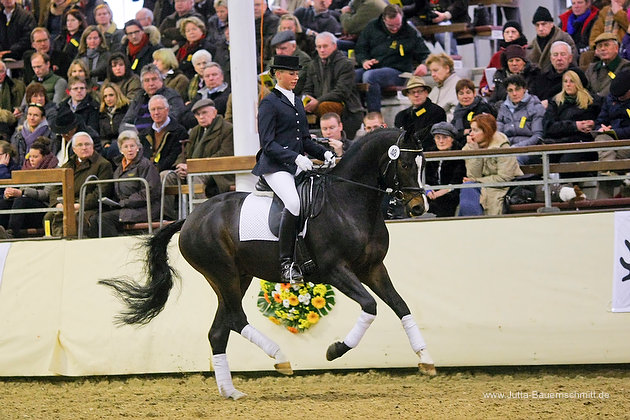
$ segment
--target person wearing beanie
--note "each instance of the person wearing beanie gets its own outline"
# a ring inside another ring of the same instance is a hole
[[[464,160],[447,160],[443,161],[433,161],[427,162],[425,171],[427,191],[426,191],[429,202],[429,212],[439,217],[454,217],[459,203],[459,189],[452,189],[446,188],[433,190],[430,186],[460,184],[466,174],[466,168]],[[461,150],[463,143],[456,142],[457,130],[451,123],[445,122],[438,122],[432,126],[431,131],[436,148],[440,151],[457,150]]]
[[[500,69],[504,68],[501,57],[505,49],[511,45],[517,45],[523,47],[527,46],[527,39],[523,33],[521,24],[516,21],[508,21],[503,26],[502,32],[503,34],[503,39],[499,41],[499,50],[493,54],[486,68],[491,68]],[[489,87],[487,82],[485,71],[479,84],[479,92],[481,96],[489,96],[493,92]]]
[[[562,76],[566,71],[571,70],[578,74],[583,86],[588,89],[590,88],[588,80],[583,71],[574,64],[574,58],[571,52],[571,48],[569,44],[563,41],[555,41],[550,47],[551,67],[549,70],[541,72],[531,89],[531,93],[537,96],[542,101],[544,106],[547,107],[547,101],[551,99],[562,90]]]
[[[600,60],[590,64],[586,71],[586,76],[590,84],[590,90],[602,98],[606,97],[610,90],[610,84],[617,74],[625,70],[630,69],[630,62],[619,55],[619,45],[616,35],[612,33],[602,33],[595,41],[595,54]]]
[[[536,35],[528,49],[528,60],[537,65],[543,72],[550,70],[551,68],[550,52],[552,44],[557,41],[564,41],[571,47],[572,59],[573,65],[577,65],[578,52],[572,37],[569,34],[554,26],[553,19],[548,9],[539,5],[533,16],[532,22],[536,29]]]
[[[583,53],[590,50],[590,35],[592,28],[598,18],[599,9],[592,4],[591,0],[572,0],[572,6],[567,10],[559,15],[561,29],[572,37],[574,41],[579,54]]]
[[[540,73],[540,69],[536,65],[531,63],[527,58],[525,48],[518,45],[510,45],[502,52],[501,59],[501,68],[495,72],[493,79],[494,89],[489,97],[487,97],[487,102],[497,111],[507,97],[507,91],[504,82],[508,77],[518,74],[524,78],[528,86],[528,90],[532,91]]]

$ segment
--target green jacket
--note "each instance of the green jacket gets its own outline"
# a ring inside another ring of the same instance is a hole
[[[380,16],[386,6],[386,2],[382,0],[354,0],[352,3],[352,13],[345,13],[340,16],[340,20],[344,33],[349,34],[359,35],[370,21]]]
[[[25,86],[23,82],[18,79],[12,79],[7,76],[4,82],[0,88],[0,108],[12,111],[16,108],[19,108],[25,93]]]

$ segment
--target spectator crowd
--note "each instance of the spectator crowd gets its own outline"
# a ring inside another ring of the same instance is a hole
[[[426,151],[509,147],[553,143],[585,142],[629,138],[630,122],[630,42],[628,1],[573,0],[570,8],[554,18],[544,6],[522,23],[518,14],[503,24],[503,37],[480,83],[458,77],[453,57],[457,52],[456,41],[447,46],[442,36],[422,37],[423,25],[470,22],[467,0],[399,0],[273,0],[251,0],[254,6],[259,99],[275,87],[268,71],[275,55],[296,56],[301,67],[295,93],[315,122],[311,127],[329,139],[329,149],[341,157],[357,135],[387,125],[380,114],[382,91],[389,86],[400,86],[412,105],[396,114],[393,125],[414,133]],[[112,9],[103,0],[0,0],[0,178],[9,179],[13,170],[67,168],[74,170],[77,210],[80,186],[92,174],[101,179],[123,179],[141,175],[151,185],[148,192],[138,183],[125,182],[104,186],[103,236],[121,234],[124,224],[146,221],[146,201],[151,200],[153,210],[159,207],[159,183],[173,184],[187,176],[186,159],[233,155],[230,38],[227,0],[144,0],[143,8],[120,29],[114,22]],[[426,168],[429,185],[509,181],[522,175],[518,165],[538,163],[530,156],[443,162]],[[432,212],[442,217],[460,214],[500,214],[507,188],[429,191]],[[0,199],[0,209],[60,207],[61,187],[5,188]],[[54,235],[61,232],[61,213],[0,214],[0,237],[19,237],[27,227],[40,227],[43,219],[50,221]],[[95,215],[100,204],[96,187],[87,188],[85,222],[90,236],[99,235]],[[567,153],[554,156],[557,162],[626,159],[626,152],[612,153]],[[203,178],[205,197],[228,191],[234,179],[230,175]],[[521,25],[531,24],[537,36],[528,41]],[[166,217],[175,218],[174,206],[167,202]],[[448,53],[435,53],[438,43]]]

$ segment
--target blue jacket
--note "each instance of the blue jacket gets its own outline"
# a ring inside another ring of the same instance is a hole
[[[285,171],[294,175],[298,169],[295,160],[299,154],[306,152],[313,157],[324,160],[325,148],[311,140],[304,106],[297,95],[295,99],[295,106],[278,90],[274,88],[271,93],[264,97],[259,106],[258,117],[258,129],[260,138],[261,148],[257,155],[257,162],[251,173],[259,175],[281,171]]]
[[[620,101],[610,93],[606,98],[603,104],[600,112],[595,123],[595,129],[598,129],[602,124],[611,126],[617,136],[618,139],[625,139],[630,138],[630,100]]]

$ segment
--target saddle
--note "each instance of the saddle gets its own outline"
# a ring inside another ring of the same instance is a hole
[[[295,178],[296,187],[300,201],[300,215],[298,221],[298,231],[303,232],[307,224],[307,220],[318,216],[324,204],[324,190],[327,183],[327,178],[314,173],[302,173]],[[255,186],[256,191],[261,192],[267,192],[273,194],[272,204],[269,211],[268,220],[269,229],[273,235],[278,236],[281,215],[284,205],[282,201],[273,191],[266,181],[261,175]],[[303,274],[310,274],[316,270],[316,266],[308,251],[302,235],[298,235],[297,239],[296,254],[296,260],[300,265]]]

